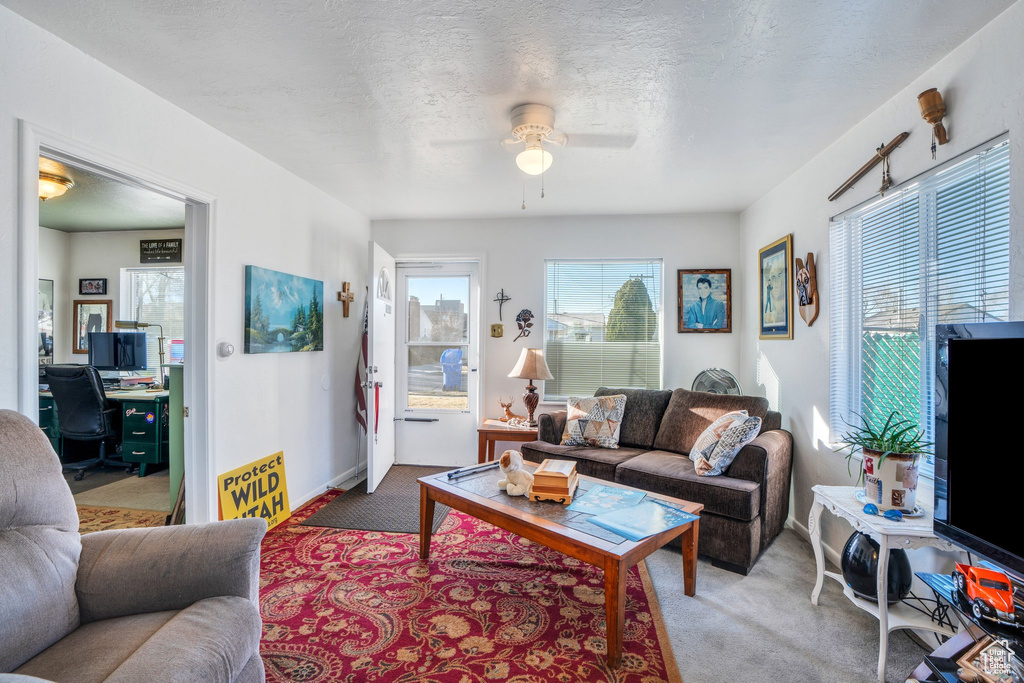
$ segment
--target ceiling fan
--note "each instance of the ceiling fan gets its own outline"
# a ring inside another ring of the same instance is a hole
[[[528,103],[515,106],[510,112],[511,135],[500,141],[502,147],[513,150],[525,145],[517,155],[516,164],[525,174],[540,175],[552,165],[553,157],[545,147],[564,147],[611,148],[626,149],[632,147],[636,140],[636,134],[567,134],[563,132],[556,133],[554,128],[555,112],[551,107],[542,104]],[[433,147],[443,147],[471,145],[490,141],[489,140],[447,140],[430,142]]]

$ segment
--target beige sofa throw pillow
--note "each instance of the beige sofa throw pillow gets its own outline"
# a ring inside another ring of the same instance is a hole
[[[618,449],[618,444],[620,427],[626,402],[626,395],[613,395],[597,397],[570,397],[567,401],[567,418],[560,445],[585,446]]]
[[[701,456],[708,460],[716,445],[728,429],[736,422],[741,422],[748,417],[748,412],[744,410],[737,410],[722,415],[706,428],[697,439],[689,453],[689,457],[695,464]]]

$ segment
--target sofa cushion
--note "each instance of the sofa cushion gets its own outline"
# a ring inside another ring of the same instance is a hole
[[[652,447],[664,414],[672,395],[670,390],[655,390],[601,387],[595,392],[595,396],[626,395],[626,407],[620,430],[619,445],[628,447],[648,449]]]
[[[79,611],[75,591],[75,579],[81,550],[77,512],[71,492],[61,475],[61,465],[46,436],[31,420],[13,411],[0,410],[0,516],[0,672],[10,671],[73,631],[79,625]]]
[[[538,463],[548,458],[567,460],[571,460],[577,463],[577,470],[579,474],[596,477],[609,481],[614,481],[616,466],[644,452],[644,449],[628,448],[609,449],[578,446],[563,446],[540,441],[534,441],[522,445],[520,449],[524,459]]]
[[[560,445],[597,447],[604,448],[618,448],[619,431],[626,405],[626,398],[623,394],[597,397],[570,397],[567,401],[567,417]]]
[[[748,443],[754,440],[760,430],[762,419],[757,417],[749,417],[741,421],[734,421],[730,427],[723,433],[721,439],[714,445],[713,449],[707,447],[694,461],[697,473],[702,476],[720,476],[731,464],[739,451]]]
[[[710,455],[724,435],[737,421],[742,422],[748,418],[747,410],[728,412],[718,418],[698,436],[689,453],[690,459],[696,463],[698,458]]]
[[[260,615],[254,603],[237,595],[203,599],[180,611],[155,612],[97,621],[86,624],[24,664],[16,672],[55,681],[126,683],[142,681],[195,681],[231,683],[259,651]]]
[[[760,485],[754,482],[724,476],[714,477],[703,477],[697,474],[693,463],[687,456],[663,451],[649,451],[632,458],[617,467],[614,480],[619,483],[653,492],[703,504],[706,512],[720,515],[743,521],[749,521],[758,517],[760,502]]]
[[[760,417],[763,421],[769,411],[767,399],[760,397],[717,394],[690,391],[685,389],[677,389],[673,392],[653,446],[657,449],[679,453],[689,453],[700,434],[718,418],[727,413],[738,410],[746,410],[750,416]]]

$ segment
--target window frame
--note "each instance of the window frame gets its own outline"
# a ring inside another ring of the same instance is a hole
[[[139,272],[180,272],[185,280],[185,269],[183,265],[139,265],[121,268],[120,276],[119,309],[119,320],[135,320],[135,296],[132,284],[132,274]],[[134,374],[141,376],[150,376],[159,378],[164,371],[160,366],[159,351],[156,358],[147,358],[147,369]],[[165,351],[165,360],[169,363],[171,340],[176,337],[165,329],[164,336],[167,347]],[[151,333],[155,342],[159,335],[158,328],[151,331],[148,327],[140,331],[147,332],[147,356]],[[183,329],[182,338],[185,338],[187,316],[183,316]],[[187,297],[183,297],[183,313]],[[146,319],[139,322],[151,322]],[[187,282],[182,283],[187,286]]]
[[[665,349],[666,271],[664,257],[633,257],[631,258],[547,258],[543,260],[544,284],[542,295],[543,305],[542,314],[539,319],[535,318],[541,324],[542,348],[547,358],[548,342],[547,322],[549,312],[548,308],[549,296],[549,265],[553,263],[560,264],[604,264],[611,263],[643,265],[657,263],[660,270],[659,277],[659,305],[655,312],[658,317],[658,356],[659,360],[658,377],[658,389],[664,389],[665,361]],[[569,396],[553,396],[548,393],[548,382],[544,381],[540,403],[544,405],[564,405]]]
[[[829,427],[831,444],[838,448],[841,433],[848,430],[843,420],[854,421],[863,410],[864,305],[864,247],[863,220],[889,206],[902,206],[916,202],[918,318],[917,326],[919,413],[926,440],[934,441],[934,325],[940,322],[940,273],[944,267],[961,266],[961,260],[953,258],[940,263],[937,244],[943,233],[936,221],[937,193],[955,187],[956,176],[944,183],[940,175],[957,166],[1004,148],[1010,165],[1009,133],[1004,133],[890,189],[884,197],[874,197],[832,217],[829,224],[829,252],[832,263],[829,276],[830,340],[829,363]],[[930,481],[933,477],[933,458],[927,456],[921,464],[921,475]],[[898,197],[909,192],[915,193],[909,201]],[[971,263],[970,259],[962,259],[962,267]],[[876,252],[866,258],[875,259],[880,257]],[[986,202],[978,202],[987,210],[989,206]],[[1012,211],[1009,195],[1006,206]]]

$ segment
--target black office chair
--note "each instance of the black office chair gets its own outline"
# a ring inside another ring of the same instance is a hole
[[[46,379],[56,404],[60,435],[65,439],[76,441],[100,441],[98,458],[62,464],[65,470],[77,470],[74,480],[82,480],[86,470],[101,467],[124,467],[129,473],[132,466],[118,459],[108,458],[106,454],[107,441],[117,435],[115,420],[119,410],[115,403],[106,399],[99,373],[95,367],[74,365],[47,365],[45,369]]]

